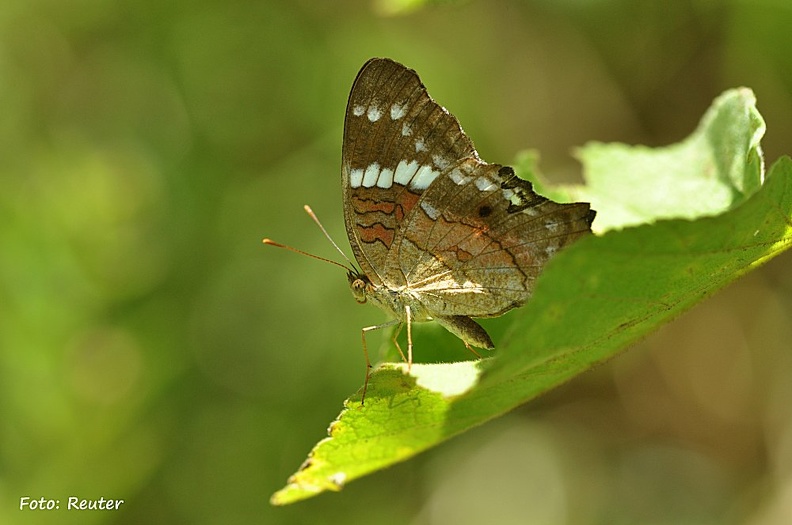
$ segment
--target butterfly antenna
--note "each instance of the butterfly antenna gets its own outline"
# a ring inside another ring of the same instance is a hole
[[[261,241],[265,244],[289,250],[299,254],[307,256],[315,259],[333,264],[342,268],[349,271],[349,268],[338,262],[300,250],[296,248],[278,243],[268,238],[265,238]]]
[[[345,254],[339,247],[332,238],[321,223],[309,205],[304,205],[304,209],[307,213],[319,227],[329,241],[347,262],[354,268],[355,266],[354,264]]]
[[[289,250],[302,255],[306,256],[338,266],[350,272],[350,268],[336,261],[312,254],[296,248],[276,242],[268,238],[265,238],[261,241],[265,244]],[[353,262],[350,260],[332,239],[311,208],[305,204],[304,209],[319,227],[329,241],[349,264],[354,270],[355,266]]]

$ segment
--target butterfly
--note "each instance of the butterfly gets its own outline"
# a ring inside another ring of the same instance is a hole
[[[366,345],[366,332],[395,325],[407,327],[407,356],[394,342],[410,370],[413,354],[412,323],[433,320],[462,340],[467,347],[494,349],[492,338],[473,318],[497,317],[526,302],[544,265],[562,248],[589,232],[596,213],[588,203],[559,204],[535,193],[530,182],[517,177],[511,167],[483,162],[455,117],[432,99],[415,71],[387,58],[373,58],[364,64],[353,84],[345,113],[341,177],[345,226],[358,267],[345,267],[352,294],[359,303],[372,303],[386,312],[392,320],[361,330],[367,369],[361,402],[365,399],[371,366]],[[285,247],[265,238],[264,243]]]

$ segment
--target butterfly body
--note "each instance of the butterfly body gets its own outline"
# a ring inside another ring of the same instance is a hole
[[[349,272],[349,283],[357,302],[371,302],[387,312],[396,322],[408,325],[408,341],[412,322],[435,320],[470,346],[492,349],[493,341],[473,317],[496,317],[524,303],[530,296],[535,279],[548,260],[563,247],[589,231],[594,214],[587,203],[559,204],[536,194],[529,182],[518,178],[510,167],[483,162],[455,117],[431,98],[415,72],[389,59],[372,59],[363,66],[352,88],[345,117],[342,168],[342,180],[345,222],[350,244],[361,270]]]
[[[390,288],[384,285],[375,285],[363,274],[351,272],[347,275],[354,298],[360,303],[370,302],[385,311],[387,315],[402,324],[414,322],[436,321],[469,345],[481,348],[491,349],[495,346],[486,331],[471,318],[459,315],[453,316],[446,316],[435,314],[427,310],[421,299],[421,293],[406,287],[400,288]]]

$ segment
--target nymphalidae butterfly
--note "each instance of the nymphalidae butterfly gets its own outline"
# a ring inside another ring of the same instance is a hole
[[[407,326],[407,353],[404,357],[409,369],[412,362],[412,323],[434,320],[463,341],[467,347],[494,348],[490,335],[472,318],[496,317],[522,304],[530,297],[535,281],[545,264],[562,248],[589,232],[595,213],[587,203],[559,204],[535,193],[530,182],[518,178],[511,167],[483,162],[455,117],[431,98],[416,72],[390,59],[376,58],[365,63],[354,82],[347,105],[344,129],[341,179],[346,230],[357,265],[344,266],[353,295],[359,303],[371,302],[385,311],[392,320],[361,330],[367,369],[361,402],[365,399],[370,367],[365,332],[394,325]],[[265,238],[264,243],[286,247]]]

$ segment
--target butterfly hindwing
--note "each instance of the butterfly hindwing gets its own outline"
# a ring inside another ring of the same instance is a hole
[[[469,168],[465,176],[454,175],[442,178],[426,191],[402,232],[401,260],[402,270],[428,310],[440,315],[496,316],[525,302],[530,295],[535,280],[547,262],[556,252],[588,231],[593,217],[587,204],[558,204],[534,193],[529,183],[516,177],[511,168],[479,162]]]

